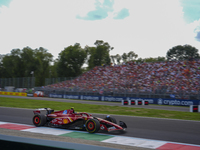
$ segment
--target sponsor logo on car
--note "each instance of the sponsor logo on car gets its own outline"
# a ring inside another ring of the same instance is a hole
[[[63,119],[63,123],[66,124],[68,123],[68,119]]]
[[[111,127],[107,129],[109,130],[107,131],[115,130],[117,128],[113,127]]]
[[[71,121],[69,122],[73,122],[73,121],[69,116],[68,119]]]
[[[101,125],[100,129],[103,130],[105,129],[103,125]]]

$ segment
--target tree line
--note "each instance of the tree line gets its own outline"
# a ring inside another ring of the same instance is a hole
[[[28,77],[32,77],[32,76],[36,77],[35,85],[40,86],[44,85],[45,78],[68,77],[76,77],[80,75],[84,72],[89,70],[97,66],[126,63],[126,62],[133,61],[140,63],[143,62],[156,62],[161,61],[182,60],[198,58],[200,57],[197,49],[189,45],[185,45],[183,46],[179,45],[172,48],[167,51],[166,57],[149,58],[138,58],[138,56],[135,52],[131,51],[127,53],[123,53],[122,55],[117,54],[115,55],[110,55],[110,51],[114,49],[108,43],[101,40],[96,40],[93,47],[85,46],[83,49],[78,42],[65,48],[59,54],[57,59],[53,61],[53,54],[49,53],[47,49],[41,47],[37,49],[32,49],[29,47],[24,47],[22,50],[18,49],[14,49],[8,54],[4,55],[0,55],[0,78],[11,78]],[[84,64],[87,64],[87,67],[83,67]]]

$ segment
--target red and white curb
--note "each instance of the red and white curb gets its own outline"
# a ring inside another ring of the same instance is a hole
[[[113,136],[109,136],[110,138],[100,141],[103,142],[108,143],[125,145],[138,147],[155,149],[162,150],[200,150],[200,145],[187,144],[181,143],[169,142],[165,141],[153,140],[139,138],[127,137],[121,136],[117,136],[111,135]],[[42,127],[36,127],[32,125],[20,124],[17,123],[3,122],[0,121],[0,128],[2,128],[16,130],[28,132],[44,134],[57,135],[58,135],[66,134],[71,133],[75,131],[70,130],[54,128]]]

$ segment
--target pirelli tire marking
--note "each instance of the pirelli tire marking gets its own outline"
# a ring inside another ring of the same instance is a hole
[[[39,124],[40,120],[41,119],[37,116],[34,117],[34,122],[35,124]]]
[[[33,120],[33,124],[38,127],[41,126],[45,125],[46,121],[46,117],[44,115],[40,114],[36,114],[35,116],[34,114]]]
[[[89,133],[93,133],[98,132],[100,128],[100,124],[98,120],[96,119],[89,119],[89,121],[88,119],[86,123],[85,126],[86,124],[86,129]]]

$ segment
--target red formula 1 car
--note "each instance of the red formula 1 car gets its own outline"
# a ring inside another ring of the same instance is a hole
[[[41,108],[34,111],[33,122],[34,125],[38,127],[39,126],[59,127],[63,128],[72,129],[86,130],[87,131],[90,133],[94,133],[100,131],[106,131],[108,132],[113,131],[117,131],[117,130],[121,131],[125,131],[127,127],[125,123],[123,121],[119,121],[119,126],[117,123],[115,118],[108,116],[104,119],[95,117],[93,117],[87,113],[83,112],[79,113],[74,112],[74,109],[72,108],[67,110],[57,111],[52,110],[54,109],[46,108]]]

